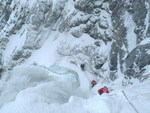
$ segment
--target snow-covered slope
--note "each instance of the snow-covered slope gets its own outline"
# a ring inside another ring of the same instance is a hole
[[[122,113],[129,112],[149,113],[150,111],[148,107],[150,102],[148,86],[149,87],[150,43],[150,0],[31,0],[0,0],[0,113],[53,113],[57,112],[64,113],[94,113],[92,112],[99,113]],[[109,86],[110,94],[98,95],[97,90],[105,85]],[[99,83],[95,87],[91,88],[90,82],[94,79]]]
[[[101,87],[101,84],[97,84],[93,89],[89,88],[85,78],[80,76],[84,75],[79,74],[72,70],[67,68],[54,65],[48,69],[41,67],[24,65],[15,67],[8,77],[1,80],[0,85],[1,85],[0,89],[1,93],[0,100],[0,113],[58,113],[114,113],[149,113],[150,97],[149,99],[150,93],[149,89],[150,85],[149,79],[147,82],[132,86],[123,89],[116,85],[111,85],[111,92],[108,94],[103,94],[100,96],[97,92],[97,88]],[[80,87],[84,85],[87,87]]]
[[[0,0],[1,6],[0,12],[1,10],[0,29],[0,52],[1,72],[13,69],[17,65],[26,63],[30,64],[34,64],[43,65],[49,67],[49,66],[58,62],[64,58],[70,57],[73,61],[78,67],[83,63],[87,71],[96,76],[105,78],[110,79],[110,81],[117,79],[119,76],[118,72],[126,75],[125,79],[126,78],[138,78],[141,82],[141,78],[138,76],[142,76],[144,66],[149,65],[149,54],[146,52],[149,47],[149,20],[149,7],[149,1],[143,0],[131,1],[133,0],[94,0],[96,1],[88,0],[41,0],[32,0],[32,2],[27,0]],[[144,58],[146,54],[146,61]],[[57,57],[55,60],[55,55]]]

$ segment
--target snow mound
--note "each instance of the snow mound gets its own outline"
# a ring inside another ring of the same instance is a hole
[[[0,107],[5,103],[10,102],[8,101],[13,101],[18,93],[22,90],[27,88],[29,87],[33,87],[46,81],[47,81],[51,80],[49,76],[48,75],[48,71],[46,69],[39,67],[35,66],[31,66],[23,65],[22,66],[18,66],[13,69],[8,76],[6,80],[1,81],[0,94]]]
[[[45,99],[42,101],[48,101],[48,103],[64,103],[68,101],[71,95],[80,95],[83,93],[79,94],[77,92],[79,91],[76,91],[80,84],[78,74],[74,71],[70,69],[64,67],[60,67],[55,65],[52,66],[48,69],[42,67],[36,66],[22,65],[14,68],[10,73],[7,78],[0,82],[1,87],[0,88],[0,108],[6,103],[19,100],[20,103],[20,98],[25,99],[25,101],[41,101],[41,98]],[[41,96],[41,97],[38,96],[42,95]]]

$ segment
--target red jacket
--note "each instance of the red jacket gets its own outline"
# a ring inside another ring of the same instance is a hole
[[[97,81],[96,80],[92,80],[91,83],[92,87],[94,87],[97,83]]]
[[[108,88],[100,88],[98,91],[98,92],[101,96],[102,93],[109,93]]]

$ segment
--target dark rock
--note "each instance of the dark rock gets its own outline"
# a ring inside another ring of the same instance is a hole
[[[63,21],[62,21],[60,25],[58,30],[60,31],[58,32],[62,32],[61,33],[65,31],[69,30],[70,24],[68,19],[67,19]]]
[[[110,26],[108,26],[108,22],[105,20],[100,20],[98,23],[100,28],[105,29],[106,29]]]
[[[116,1],[111,2],[109,6],[109,8],[111,11],[115,9],[116,6],[117,8],[118,2],[119,1],[114,0]]]
[[[117,70],[118,58],[118,53],[119,49],[116,42],[113,42],[111,51],[110,52],[110,70],[112,71]]]
[[[100,41],[96,41],[94,44],[97,46],[100,46],[100,44],[101,46]]]
[[[108,43],[108,41],[112,41],[113,37],[112,35],[112,31],[107,31],[107,30],[104,32],[105,36],[105,37],[107,41]]]
[[[1,64],[0,66],[0,72],[1,74],[4,70]]]
[[[134,0],[133,3],[133,8],[134,12],[135,12],[133,16],[133,20],[135,21],[138,26],[143,26],[144,25],[144,21],[146,20],[144,20],[146,16],[147,12],[146,5],[145,4],[145,0]]]
[[[86,13],[90,13],[94,10],[94,6],[92,2],[92,0],[80,0],[75,3],[75,8]]]
[[[85,70],[85,64],[81,64],[80,66],[83,71]]]
[[[104,65],[102,64],[97,64],[96,66],[95,64],[95,69],[99,69]]]
[[[62,13],[63,10],[65,5],[66,1],[60,1],[62,2],[57,2],[59,3],[55,4],[55,6],[52,11],[50,10],[45,21],[45,27],[51,27],[56,23],[58,19],[62,17],[63,14]],[[51,8],[52,10],[52,7]]]
[[[97,9],[94,9],[95,14],[100,14],[101,10],[99,8],[95,8]]]
[[[110,0],[105,0],[102,2],[108,2],[112,0]]]
[[[37,13],[31,16],[31,23],[34,25],[39,26],[43,23],[45,19],[45,15],[44,12],[40,11],[37,11]]]
[[[135,12],[133,8],[129,8],[127,11],[131,14],[135,14],[133,13]]]
[[[146,35],[148,37],[150,37],[150,24],[147,30]]]
[[[136,27],[134,30],[134,33],[138,35],[139,33],[140,35],[143,28]]]
[[[130,68],[126,70],[124,74],[128,76],[130,79],[135,76],[135,70],[131,68]]]
[[[89,21],[83,29],[83,33],[88,33],[89,35],[90,30],[95,26],[90,22]]]
[[[133,65],[137,58],[137,56],[139,53],[140,52],[138,48],[135,48],[137,49],[132,50],[132,52],[126,57],[125,62],[127,68],[133,68]]]
[[[115,81],[113,80],[117,79],[118,75],[117,77],[117,71],[110,71],[110,75],[109,76],[110,80]]]
[[[73,20],[71,23],[67,22],[69,23],[71,28],[74,27],[76,27],[80,25],[87,24],[88,21],[90,20],[91,16],[87,16],[85,15],[83,16],[79,15],[81,16],[76,15],[78,16],[77,19]],[[75,14],[74,16],[76,16]]]
[[[4,50],[6,46],[9,41],[7,38],[1,38],[0,41],[0,48]]]
[[[77,38],[80,38],[82,34],[82,30],[76,30],[70,33],[72,34],[72,35]]]
[[[39,4],[39,9],[46,14],[48,11],[52,10],[52,8],[53,2],[49,3],[46,3],[49,1],[41,1]]]
[[[94,25],[93,27],[91,26],[92,27],[88,33],[91,37],[95,39],[99,39],[101,35],[100,34],[99,30],[97,29],[99,29],[98,25]]]
[[[7,6],[11,5],[12,1],[13,0],[8,0],[6,3]]]
[[[12,57],[12,60],[16,60],[15,61],[20,59],[21,57],[22,59],[23,51],[24,50],[19,50],[21,51],[17,51]]]
[[[148,51],[146,50],[149,50],[150,48],[150,44],[144,44],[146,45],[141,45],[137,47],[133,50],[131,52],[126,58],[124,62],[125,64],[125,70],[124,68],[125,72],[125,75],[132,77],[141,79],[140,75],[141,77],[143,73],[141,73],[141,69],[142,71],[144,67],[145,66],[150,64],[150,54],[146,52]]]
[[[27,51],[23,53],[22,57],[26,59],[30,57],[32,53],[32,52],[27,50]]]
[[[133,18],[134,22],[135,22],[137,27],[141,29],[137,29],[141,31],[138,31],[136,35],[137,35],[137,43],[140,43],[143,39],[143,34],[144,36],[143,32],[144,34],[145,24],[145,19],[148,12],[148,10],[146,8],[145,0],[134,0],[132,4],[132,7],[134,11]]]

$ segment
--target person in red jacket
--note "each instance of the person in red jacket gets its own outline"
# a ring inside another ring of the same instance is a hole
[[[97,83],[97,81],[96,80],[92,80],[91,82],[91,86],[94,87]]]
[[[98,92],[100,95],[104,93],[109,93],[109,91],[107,87],[105,85],[104,87],[99,89]]]

